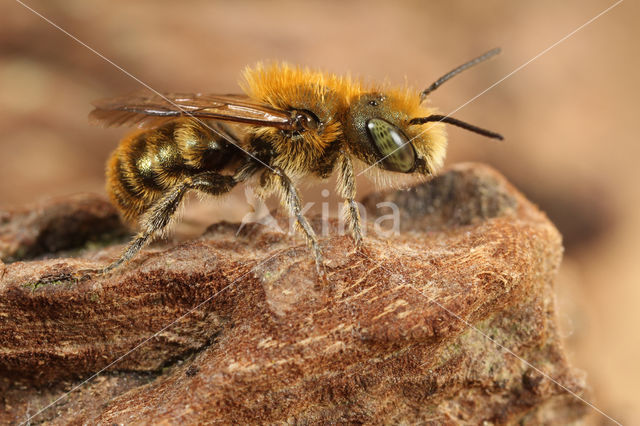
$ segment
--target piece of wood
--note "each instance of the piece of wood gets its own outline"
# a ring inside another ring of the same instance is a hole
[[[463,164],[409,191],[387,191],[368,196],[364,202],[370,216],[363,250],[355,252],[351,238],[338,232],[337,220],[330,221],[331,234],[320,239],[325,255],[327,283],[317,281],[313,259],[301,239],[257,224],[248,225],[236,236],[238,224],[218,223],[197,240],[148,248],[126,266],[109,276],[83,281],[35,285],[41,275],[97,266],[120,253],[121,244],[85,251],[78,257],[8,263],[0,280],[0,405],[0,423],[24,421],[105,366],[107,370],[31,420],[61,423],[223,423],[287,422],[458,423],[569,422],[580,418],[588,409],[579,400],[537,372],[532,365],[581,396],[586,391],[583,376],[568,364],[557,330],[553,283],[562,255],[561,238],[554,225],[499,174],[486,166]],[[376,234],[372,216],[380,202],[394,202],[400,209],[400,234],[384,236]],[[495,344],[503,346],[531,364],[522,361]],[[311,222],[320,230],[320,217]]]

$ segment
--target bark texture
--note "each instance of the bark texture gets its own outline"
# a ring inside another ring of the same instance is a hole
[[[16,253],[48,255],[32,248],[38,238],[14,239],[10,232],[33,235],[35,224],[51,221],[52,215],[75,223],[102,217],[108,208],[93,208],[105,202],[91,197],[75,209],[45,208],[29,213],[33,219],[24,223],[13,213],[3,213],[0,231],[5,264],[0,263],[0,423],[22,423],[98,371],[102,372],[30,420],[64,424],[255,422],[445,423],[563,423],[579,419],[587,408],[577,399],[539,373],[537,368],[580,396],[585,393],[584,377],[569,366],[557,331],[553,283],[562,255],[561,236],[547,218],[496,172],[483,165],[463,164],[412,190],[374,193],[363,201],[371,212],[382,202],[393,202],[399,207],[400,233],[382,237],[369,222],[363,250],[354,252],[352,238],[339,234],[336,220],[331,222],[332,233],[322,239],[328,282],[317,281],[313,259],[301,239],[258,224],[246,226],[237,236],[238,224],[217,223],[196,241],[152,246],[112,275],[86,280],[38,284],[40,276],[101,265],[120,252],[121,242],[86,246],[88,237],[57,229],[55,234],[65,248],[84,247],[73,256],[11,262]],[[113,221],[110,229],[117,235],[121,226]],[[313,225],[320,230],[320,218]]]

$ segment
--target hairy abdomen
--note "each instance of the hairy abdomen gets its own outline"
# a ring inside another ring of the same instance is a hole
[[[123,139],[118,147],[112,154],[107,165],[107,191],[112,201],[120,211],[125,219],[132,222],[148,210],[150,206],[171,188],[182,183],[186,177],[202,171],[217,171],[234,161],[240,151],[201,123],[191,119],[178,119],[156,128],[135,133]]]

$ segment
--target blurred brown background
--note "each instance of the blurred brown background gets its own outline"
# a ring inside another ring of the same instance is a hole
[[[477,160],[494,165],[546,211],[565,236],[566,255],[557,285],[560,317],[574,364],[585,371],[595,404],[624,424],[640,420],[640,397],[638,392],[640,347],[640,282],[640,200],[638,162],[640,147],[636,133],[639,56],[638,3],[627,0],[455,114],[459,118],[505,134],[507,140],[501,144],[451,127],[448,163]],[[26,3],[152,87],[161,91],[237,92],[240,69],[261,60],[283,60],[341,74],[349,72],[371,80],[385,80],[422,89],[451,68],[495,46],[503,47],[503,55],[450,81],[432,95],[432,104],[447,114],[612,5],[613,1],[522,2],[418,1],[248,1],[226,2],[196,1],[31,1]],[[15,1],[2,2],[0,41],[0,209],[48,197],[82,191],[103,192],[104,162],[125,130],[90,127],[86,118],[91,101],[140,89],[140,84],[55,28]],[[239,220],[248,210],[242,188],[223,201],[191,202],[185,220],[197,230],[218,219]],[[305,200],[318,200],[326,184],[305,189]],[[359,181],[360,197],[372,188],[366,181]],[[591,421],[598,423],[605,419],[595,414]]]

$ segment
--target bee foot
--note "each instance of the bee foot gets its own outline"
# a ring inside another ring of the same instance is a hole
[[[74,278],[78,281],[82,281],[93,278],[98,275],[104,275],[106,270],[102,269],[98,269],[92,268],[90,269],[84,269],[74,272]]]
[[[361,239],[355,239],[354,242],[353,248],[351,252],[351,254],[356,254],[362,251],[364,248],[363,240]]]
[[[315,255],[316,275],[317,273],[318,281],[317,279],[318,284],[323,284],[323,285],[328,283],[327,274],[325,268],[324,261],[322,256],[321,253],[317,252],[316,251]]]
[[[318,278],[316,282],[316,290],[319,290],[326,287],[329,283],[327,274],[325,268],[323,264],[316,265],[317,278]]]

